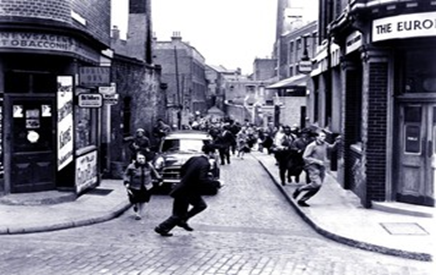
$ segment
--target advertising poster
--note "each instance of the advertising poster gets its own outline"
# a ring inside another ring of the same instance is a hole
[[[57,139],[58,171],[61,170],[73,160],[73,91],[73,76],[58,76],[57,79],[58,86],[57,97],[57,109],[58,115],[57,126],[58,130],[57,135]]]
[[[79,194],[96,183],[98,179],[97,176],[97,151],[93,151],[80,157],[76,159],[76,174],[75,178],[76,186],[76,193]]]

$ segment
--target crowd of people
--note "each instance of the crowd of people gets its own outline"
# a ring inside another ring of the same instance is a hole
[[[278,167],[280,182],[284,187],[288,183],[300,183],[300,177],[304,170],[306,175],[305,180],[306,184],[298,187],[293,194],[294,199],[298,198],[302,192],[306,192],[297,202],[299,206],[308,207],[307,201],[318,192],[325,178],[325,162],[327,151],[338,144],[339,138],[332,144],[326,143],[326,133],[315,127],[309,127],[300,130],[297,126],[280,125],[276,127],[272,122],[265,127],[257,127],[247,120],[242,123],[232,120],[211,121],[203,119],[184,126],[184,130],[189,129],[207,132],[212,138],[212,142],[206,147],[204,153],[208,154],[218,152],[221,165],[230,165],[232,156],[243,160],[245,154],[255,150],[274,156]],[[132,163],[127,167],[124,177],[124,183],[128,192],[129,199],[134,206],[136,219],[141,219],[141,215],[144,204],[150,200],[150,190],[153,189],[151,175],[159,179],[160,175],[155,170],[152,163],[155,153],[144,129],[138,128],[129,147],[131,151]],[[156,232],[164,236],[170,236],[169,231],[175,226],[179,226],[187,230],[192,230],[186,222],[188,218],[204,210],[207,204],[198,196],[189,196],[190,199],[175,197],[175,213],[156,228]],[[169,133],[174,130],[160,118],[153,129],[153,139],[159,141]],[[207,182],[206,177],[187,179],[196,173],[192,172],[181,181],[184,185],[190,186],[189,182]],[[195,167],[194,171],[203,171],[207,165],[194,165],[202,168]],[[190,203],[195,209],[190,212],[186,212]],[[196,163],[202,163],[203,159],[201,157]],[[185,167],[188,172],[192,167]]]

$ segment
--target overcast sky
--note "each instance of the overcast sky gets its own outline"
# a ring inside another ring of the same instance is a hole
[[[262,58],[271,56],[275,35],[276,11],[277,0],[152,0],[152,19],[153,29],[159,41],[169,41],[174,31],[180,32],[183,40],[198,50],[205,58],[208,65],[222,65],[228,69],[241,68],[244,74],[252,73],[252,64],[256,57]],[[123,34],[127,29],[128,0],[112,0],[112,25],[117,25]]]

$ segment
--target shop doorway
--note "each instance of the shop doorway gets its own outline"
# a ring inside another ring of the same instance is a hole
[[[5,144],[8,149],[9,161],[8,178],[11,193],[32,192],[38,191],[51,190],[55,188],[56,156],[55,148],[56,144],[55,98],[51,95],[6,95],[5,100],[5,121],[9,124],[5,128],[6,140]]]
[[[400,127],[399,146],[399,160],[397,198],[398,201],[416,204],[434,206],[434,182],[436,179],[436,103],[406,103],[400,106],[400,119],[399,123]]]

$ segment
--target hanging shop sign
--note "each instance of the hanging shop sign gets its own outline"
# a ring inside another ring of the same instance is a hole
[[[103,102],[103,98],[101,94],[91,93],[82,93],[78,95],[78,106],[82,108],[98,108],[102,107]]]
[[[362,33],[359,31],[353,31],[346,39],[346,54],[348,54],[355,51],[361,47],[362,45]]]
[[[311,72],[312,70],[312,61],[310,60],[301,60],[298,64],[298,69],[300,73],[306,74]]]
[[[372,40],[373,42],[393,39],[419,37],[436,36],[436,12],[427,12],[425,13],[417,13],[388,17],[374,20],[372,26]]]
[[[93,67],[80,67],[79,72],[79,77],[80,85],[87,86],[110,86],[110,67],[99,66],[95,66]]]

